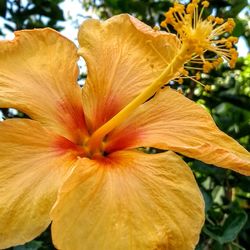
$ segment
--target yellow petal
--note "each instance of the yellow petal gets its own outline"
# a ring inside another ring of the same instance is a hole
[[[74,157],[71,153],[63,154],[54,145],[55,136],[40,126],[38,122],[24,119],[12,119],[0,123],[0,214],[0,249],[4,249],[14,245],[22,244],[33,239],[46,229],[50,222],[49,213],[56,199],[58,189],[72,168],[71,166],[74,161]]]
[[[164,249],[173,250],[192,250],[197,243],[204,218],[204,206],[202,198],[192,173],[187,165],[178,156],[171,152],[154,155],[148,155],[141,152],[131,151],[121,151],[113,154],[104,160],[95,161],[87,159],[80,160],[72,175],[67,180],[60,191],[58,200],[52,211],[52,235],[54,244],[58,249],[69,250],[123,250],[127,249],[142,250]]]
[[[80,28],[78,38],[81,47],[79,53],[83,56],[87,63],[88,73],[87,81],[83,89],[83,96],[85,112],[89,128],[93,131],[109,119],[126,105],[157,77],[171,60],[177,52],[179,44],[176,38],[173,34],[168,34],[165,32],[156,31],[132,16],[126,14],[122,14],[111,18],[103,22],[91,19],[84,22]]]
[[[175,91],[168,88],[161,92],[154,98],[139,107],[129,119],[112,133],[108,138],[106,151],[109,152],[119,149],[120,145],[127,148],[134,147],[148,146],[162,149],[173,150],[189,157],[198,159],[209,164],[213,164],[221,167],[228,168],[246,175],[250,175],[250,153],[234,140],[218,129],[209,113],[202,107]]]
[[[9,107],[15,108],[25,113],[34,119],[39,121],[70,139],[77,141],[80,135],[85,129],[81,98],[81,90],[76,82],[78,75],[77,59],[78,60],[76,47],[72,42],[65,38],[55,31],[47,28],[47,29],[28,30],[15,32],[16,38],[11,41],[0,41],[0,107],[10,108]]]

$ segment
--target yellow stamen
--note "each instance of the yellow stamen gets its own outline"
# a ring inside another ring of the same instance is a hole
[[[203,1],[202,4],[206,9],[209,5],[209,2],[207,1]]]
[[[178,78],[176,81],[177,83],[182,84],[183,84],[183,78]]]
[[[167,24],[168,23],[164,20],[165,21],[162,21],[160,25],[162,26],[160,27],[166,28]]]
[[[213,64],[207,61],[205,61],[203,65],[203,69],[204,73],[209,73],[213,68]]]
[[[198,80],[198,82],[201,78],[201,76],[199,72],[197,72],[196,75],[196,80]]]
[[[209,91],[207,92],[211,91],[211,86],[209,85],[205,85],[205,91]]]
[[[156,31],[159,31],[160,29],[160,27],[159,26],[155,26],[152,28]]]
[[[219,36],[232,31],[235,25],[234,21],[230,18],[225,22],[223,18],[211,16],[204,20],[201,19],[201,16],[204,9],[209,6],[209,1],[202,1],[201,4],[203,6],[199,15],[198,10],[200,1],[193,0],[185,9],[183,5],[179,4],[175,4],[165,15],[164,25],[167,29],[167,25],[171,25],[176,31],[178,36],[183,44],[188,43],[193,46],[194,54],[202,57],[206,51],[211,51],[215,53],[220,57],[224,59],[229,62],[230,67],[233,67],[235,65],[236,57],[236,53],[231,49],[237,41],[237,38],[231,37],[219,39]],[[205,64],[204,68],[207,73],[213,68],[209,64]],[[214,65],[218,66],[218,61]],[[202,64],[206,61],[204,58]],[[216,56],[214,60],[217,60]]]

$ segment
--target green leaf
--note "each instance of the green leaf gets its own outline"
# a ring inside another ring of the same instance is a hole
[[[26,245],[13,247],[13,250],[38,250],[43,244],[43,242],[42,241],[38,241],[34,240],[30,242],[25,244]]]
[[[243,21],[236,19],[235,22],[236,20],[236,25],[232,33],[233,36],[240,37],[240,36],[244,35],[246,29],[246,25]]]
[[[242,229],[245,224],[246,224],[248,216],[247,215],[244,211],[240,211],[242,212],[235,213],[231,213],[225,221],[222,227],[218,225],[210,225],[204,226],[203,231],[204,233],[222,245],[226,243],[229,243],[234,241]]]
[[[234,213],[230,214],[228,218],[226,220],[223,226],[223,233],[221,237],[220,238],[220,243],[225,244],[223,243],[228,243],[234,241],[241,230],[247,221],[248,216],[246,212],[243,211],[239,213]]]
[[[239,1],[240,0],[234,0],[233,2],[232,0],[233,6],[231,12],[230,10],[230,15],[234,17],[235,15],[236,17],[238,13],[247,6],[248,6],[248,2],[247,0],[243,0]]]
[[[218,250],[225,250],[225,249],[222,244],[218,242],[214,242],[211,247],[211,249]]]
[[[220,240],[221,228],[218,226],[205,225],[203,229],[203,232],[211,238],[216,241],[220,242]]]
[[[207,214],[207,212],[212,206],[213,202],[211,193],[207,191],[202,187],[200,188],[202,189],[200,189],[204,199],[205,203],[205,211]]]
[[[5,0],[0,0],[0,16],[1,16],[5,17],[7,9],[7,1]]]

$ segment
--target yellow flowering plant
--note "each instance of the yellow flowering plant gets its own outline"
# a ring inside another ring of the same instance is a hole
[[[238,40],[230,36],[220,38],[224,33],[229,34],[235,25],[232,19],[226,20],[211,16],[203,21],[202,13],[209,3],[194,0],[186,6],[176,3],[165,15],[166,19],[161,24],[167,31],[153,29],[128,14],[115,16],[103,22],[91,19],[85,21],[79,29],[78,39],[80,46],[78,50],[73,43],[50,28],[18,31],[13,41],[0,41],[0,107],[19,109],[32,119],[9,119],[0,123],[0,249],[28,242],[39,235],[52,221],[52,237],[55,248],[72,250],[93,249],[162,249],[185,250],[194,249],[204,222],[204,201],[191,171],[179,154],[235,171],[245,175],[250,175],[250,153],[234,140],[218,129],[208,112],[202,107],[169,87],[161,89],[171,81],[182,82],[183,77],[199,82],[199,73],[189,77],[189,66],[206,73],[226,60],[233,68],[238,56],[233,44]],[[76,84],[79,72],[77,64],[80,55],[87,63],[88,75],[83,88]],[[166,151],[158,154],[147,154],[138,148],[151,147]],[[169,33],[169,27],[176,30],[176,34]],[[206,58],[209,51],[213,56]]]

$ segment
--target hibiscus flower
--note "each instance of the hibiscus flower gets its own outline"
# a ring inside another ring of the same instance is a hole
[[[217,128],[211,117],[205,109],[171,88],[158,89],[171,80],[183,77],[185,62],[198,59],[193,54],[200,56],[200,63],[207,65],[203,52],[210,49],[211,41],[205,44],[200,43],[196,47],[189,43],[191,38],[187,35],[178,36],[153,29],[131,16],[123,13],[104,22],[96,20],[88,20],[84,22],[79,31],[80,50],[70,41],[51,28],[19,31],[13,41],[0,41],[0,108],[15,108],[27,114],[31,119],[8,119],[0,123],[0,248],[5,248],[30,241],[44,231],[52,221],[52,234],[53,242],[58,249],[110,249],[171,249],[186,250],[194,248],[199,238],[199,234],[204,221],[204,202],[191,170],[177,153],[248,175],[250,171],[250,154],[235,141]],[[82,88],[77,84],[78,72],[78,55],[82,55],[87,64],[88,74],[86,82]],[[152,147],[166,151],[158,154],[146,154],[142,147]],[[231,63],[235,58],[233,50],[227,54],[223,53],[219,56],[226,57]],[[176,11],[184,11],[177,5],[171,11],[170,20],[172,23]],[[215,19],[206,22],[213,26]],[[190,23],[182,23],[186,28]],[[204,39],[208,40],[208,35],[204,34]]]

